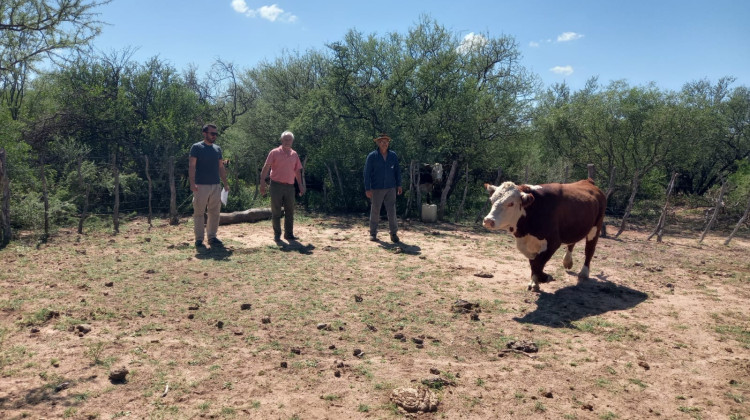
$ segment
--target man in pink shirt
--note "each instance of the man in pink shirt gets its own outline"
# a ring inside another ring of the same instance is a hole
[[[292,148],[294,137],[292,131],[285,131],[280,135],[281,146],[270,151],[261,173],[261,180],[260,191],[262,195],[266,195],[266,179],[270,172],[270,186],[272,217],[272,224],[274,232],[274,240],[278,242],[281,236],[281,230],[280,221],[282,204],[284,209],[284,238],[290,241],[298,239],[293,233],[293,220],[295,200],[295,190],[294,183],[296,179],[302,197],[305,191],[301,174],[302,165],[298,155]]]

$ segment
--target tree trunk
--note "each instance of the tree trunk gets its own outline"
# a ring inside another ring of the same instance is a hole
[[[567,183],[569,172],[569,167],[567,164],[564,169],[564,173],[562,181],[562,183]]]
[[[605,199],[608,200],[614,189],[614,182],[616,170],[616,167],[612,167],[609,179],[608,187],[605,193]],[[607,225],[603,223],[601,232],[600,236],[607,238]]]
[[[335,187],[335,181],[330,167],[326,162],[325,166],[327,170],[331,183],[332,186]],[[328,204],[328,202],[326,199],[326,204]],[[333,208],[332,206],[331,208]]]
[[[402,219],[406,219],[408,215],[411,203],[414,190],[414,165],[416,161],[412,160],[409,165],[409,192],[405,209]]]
[[[346,197],[344,194],[343,183],[337,165],[336,161],[334,160],[333,164],[335,175],[336,173],[336,178],[338,182],[338,185],[341,197],[344,199],[346,205]]]
[[[671,195],[677,175],[679,175],[675,172],[673,172],[670,182],[668,186],[666,194],[665,203],[659,220],[655,229],[647,239],[648,241],[655,235],[657,235],[657,242],[661,243],[662,241],[663,229],[668,211],[669,205],[669,199]]]
[[[42,238],[42,242],[46,242],[49,237],[49,207],[48,192],[46,176],[45,165],[45,157],[43,151],[40,157],[40,172],[42,184],[43,192],[44,216],[44,232]]]
[[[148,184],[148,221],[149,227],[152,227],[152,181],[149,170],[149,159],[147,155],[145,157],[145,174],[147,178]]]
[[[635,170],[634,176],[631,184],[632,188],[631,194],[622,219],[620,227],[618,231],[615,235],[615,239],[625,230],[627,223],[627,219],[629,218],[639,186],[640,178],[638,170]]]
[[[723,202],[723,196],[725,192],[727,184],[726,180],[723,180],[719,195],[716,201],[716,205],[712,216],[701,236],[699,240],[699,245],[703,241],[707,233],[713,226],[717,218]]]
[[[78,179],[80,188],[84,189],[84,202],[81,211],[81,215],[79,219],[78,230],[78,234],[83,234],[83,227],[88,214],[89,200],[91,186],[90,183],[85,183],[81,170],[82,170],[82,161],[79,156],[78,163]]]
[[[258,208],[254,209],[249,209],[244,211],[229,213],[220,213],[219,225],[221,225],[237,223],[254,222],[271,219],[272,215],[270,208]]]
[[[593,164],[587,164],[587,168],[588,178],[589,178],[593,180],[595,179],[595,165]]]
[[[119,198],[120,180],[119,169],[117,163],[117,154],[115,150],[112,154],[112,167],[114,178],[114,196],[113,217],[113,221],[114,233],[117,234],[119,233],[119,216],[120,196]]]
[[[729,245],[730,242],[734,236],[741,225],[747,220],[748,216],[750,213],[750,196],[749,196],[745,211],[743,215],[736,225],[735,227],[727,239],[725,240],[724,245]]]
[[[12,234],[11,228],[10,209],[10,198],[9,175],[7,168],[6,152],[4,148],[0,148],[0,247],[7,245],[10,242]]]
[[[416,201],[417,213],[421,220],[422,202],[422,191],[420,187],[421,185],[421,174],[419,164],[418,162],[415,162],[416,184]]]
[[[462,199],[455,218],[453,222],[458,222],[462,217],[466,198],[468,193],[469,181],[469,166],[467,162],[465,173],[465,187],[463,193]]]
[[[170,191],[170,202],[169,225],[179,225],[179,219],[177,207],[176,189],[175,180],[175,176],[174,172],[175,166],[174,157],[170,156],[168,160],[168,180]]]
[[[458,164],[458,160],[454,160],[451,166],[451,169],[444,188],[441,195],[441,199],[440,204],[438,210],[438,219],[442,221],[445,215],[445,209],[447,202],[447,197],[449,193],[455,178],[456,173]]]
[[[490,202],[489,196],[485,201],[482,208],[476,218],[475,223],[482,221],[489,208]],[[494,184],[495,186],[499,185],[502,178],[503,169],[500,166],[497,171],[497,175]]]

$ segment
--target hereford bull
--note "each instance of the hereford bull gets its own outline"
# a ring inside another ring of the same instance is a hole
[[[586,238],[584,265],[578,275],[581,280],[589,277],[590,264],[601,231],[606,205],[606,197],[590,178],[569,184],[516,185],[512,182],[506,182],[497,187],[486,183],[485,187],[491,196],[492,207],[489,213],[484,219],[484,226],[490,230],[508,230],[516,239],[517,248],[528,258],[531,268],[531,281],[527,289],[539,292],[539,283],[551,281],[552,277],[544,272],[544,266],[563,243],[567,248],[562,265],[567,269],[573,268],[572,251],[576,242]]]

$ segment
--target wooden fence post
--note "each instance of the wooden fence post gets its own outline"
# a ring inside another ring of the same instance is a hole
[[[595,179],[595,165],[593,164],[587,164],[588,178],[589,178],[593,180]]]
[[[148,155],[145,155],[145,174],[147,178],[148,182],[148,221],[149,227],[152,227],[152,180],[150,175],[149,166],[149,160]]]
[[[723,198],[727,185],[727,181],[723,180],[719,195],[716,201],[716,205],[712,216],[701,236],[699,240],[699,245],[703,241],[707,233],[713,226],[718,216],[719,210],[721,209],[723,202]]]
[[[747,204],[743,215],[740,219],[731,233],[724,243],[725,246],[729,244],[731,240],[734,236],[741,225],[747,220],[749,215],[750,215],[750,197],[749,195]]]
[[[647,240],[649,240],[655,235],[657,235],[657,242],[662,242],[663,228],[666,220],[666,216],[668,211],[669,205],[669,199],[671,195],[674,185],[677,176],[678,176],[677,172],[673,172],[670,182],[668,186],[666,194],[665,203],[659,220],[656,227]]]
[[[120,199],[119,195],[120,185],[120,180],[119,169],[117,163],[117,152],[113,150],[112,155],[112,167],[114,179],[114,189],[113,193],[114,195],[113,218],[113,229],[115,234],[119,233],[119,213]]]

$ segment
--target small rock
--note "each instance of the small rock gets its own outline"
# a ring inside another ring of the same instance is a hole
[[[55,392],[59,392],[70,387],[70,382],[63,382],[55,387]]]
[[[420,338],[416,337],[415,337],[411,339],[414,343],[419,345],[423,344],[424,340]]]
[[[479,317],[478,313],[475,312],[470,315],[470,319],[473,321],[479,321]]]
[[[362,296],[358,295],[354,295],[355,302],[362,302],[363,300]]]
[[[403,333],[396,333],[394,336],[395,339],[399,340],[403,340],[405,337]]]
[[[153,269],[149,269],[145,271],[145,273],[150,274],[154,274],[157,272]]]
[[[150,237],[146,237],[145,239],[144,237],[145,242],[151,242],[151,238]]]
[[[334,376],[338,378],[341,377],[341,372],[338,370],[337,369],[334,373]]]
[[[110,372],[109,377],[110,381],[114,383],[120,383],[125,382],[127,374],[129,373],[128,369],[124,367],[120,367]]]
[[[86,324],[80,324],[75,327],[75,330],[83,334],[85,334],[89,333],[92,329],[92,327],[90,325]]]
[[[527,353],[534,353],[538,352],[538,348],[536,344],[532,342],[524,341],[511,341],[506,344],[506,348],[521,351]]]
[[[493,278],[494,276],[494,275],[488,272],[482,271],[472,274],[477,277],[484,278]]]
[[[190,319],[194,319],[194,314],[188,314],[187,318]]]
[[[301,349],[296,347],[292,347],[290,350],[292,354],[293,353],[299,355],[301,354]]]
[[[336,346],[334,345],[330,345],[329,348],[331,350],[335,350],[336,348]]]
[[[585,410],[592,411],[593,411],[593,405],[589,404],[583,404],[581,408]]]
[[[286,361],[282,361],[280,364],[280,367],[283,368],[287,368],[288,366],[287,362]]]
[[[271,321],[270,317],[263,317],[261,321],[262,321],[263,324],[267,324],[271,323]]]
[[[243,335],[244,333],[243,331],[239,330],[234,330],[233,333],[234,335],[239,336]]]
[[[545,391],[547,392],[543,392],[542,395],[543,396],[546,398],[553,398],[553,393],[550,391]]]
[[[216,328],[222,329],[224,325],[224,322],[222,321],[218,321],[216,325],[218,327]]]
[[[199,309],[199,305],[196,304],[196,305],[189,306],[188,309],[189,310],[194,311]]]
[[[113,285],[114,283],[110,281],[111,282],[107,282],[103,285],[105,285],[105,287],[113,287]]]
[[[452,311],[458,313],[468,313],[474,310],[479,308],[479,304],[472,303],[462,299],[458,299],[453,303],[452,307]]]
[[[318,330],[329,330],[332,328],[326,323],[318,323],[316,327],[317,327]]]
[[[250,303],[245,303],[241,304],[241,310],[250,310],[252,306]]]
[[[639,361],[638,364],[640,366],[646,370],[648,370],[650,369],[650,365],[647,362],[643,361]]]
[[[30,332],[33,333],[37,333],[41,330],[40,329],[36,327],[32,327],[34,328],[31,328]]]
[[[353,355],[356,357],[362,357],[364,353],[363,352],[361,349],[354,349],[353,351]]]
[[[375,332],[379,331],[378,330],[375,326],[368,324],[367,323],[367,327],[370,331]]]
[[[430,368],[430,373],[436,375],[440,375],[440,370],[439,370],[435,368]]]

